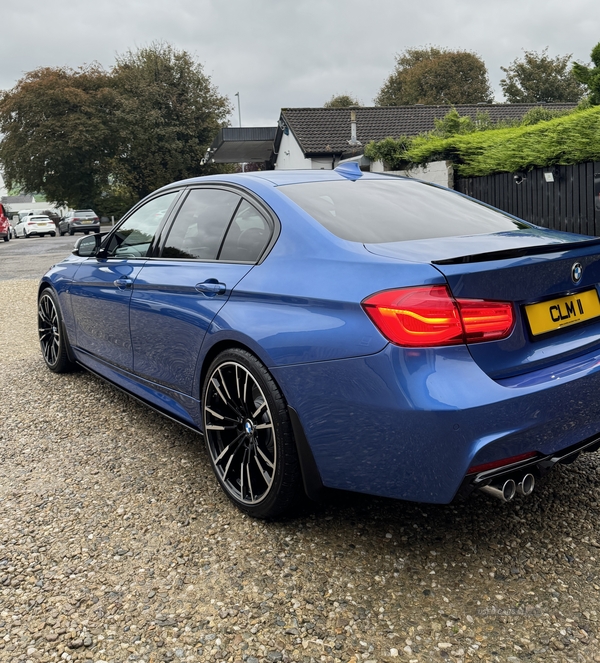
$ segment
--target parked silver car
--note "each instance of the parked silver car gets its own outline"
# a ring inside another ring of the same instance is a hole
[[[59,222],[59,232],[62,237],[66,234],[73,235],[77,232],[81,232],[87,234],[92,231],[98,233],[100,232],[100,219],[92,209],[85,210],[76,210],[68,212],[66,216]]]

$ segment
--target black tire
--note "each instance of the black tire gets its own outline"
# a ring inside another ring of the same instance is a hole
[[[48,368],[55,373],[65,373],[73,370],[76,366],[70,359],[68,353],[68,342],[57,297],[53,290],[45,288],[40,295],[38,302],[38,324],[40,344],[44,360]]]
[[[10,239],[10,234],[8,234],[3,238],[4,240],[4,242],[8,242]]]
[[[61,236],[62,238],[65,234],[65,232],[61,231],[59,231],[60,238]]]
[[[241,510],[254,517],[266,519],[281,515],[302,498],[302,484],[297,453],[286,403],[278,387],[265,366],[246,350],[233,348],[220,353],[209,366],[203,386],[202,401],[204,436],[214,472],[225,493]]]
[[[75,235],[74,234],[74,230],[70,228],[69,227],[68,234],[71,236]]]
[[[87,236],[88,235],[90,231],[86,230],[85,232],[84,230],[84,234]]]
[[[55,237],[56,235],[56,233],[54,232],[50,232],[52,233],[49,233],[51,237]]]

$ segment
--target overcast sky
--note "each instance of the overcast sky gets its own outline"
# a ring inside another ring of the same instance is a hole
[[[109,69],[116,54],[160,40],[190,52],[200,61],[221,93],[229,97],[235,109],[231,119],[232,126],[238,126],[236,91],[240,93],[242,120],[244,126],[275,126],[281,107],[320,106],[334,94],[351,93],[364,105],[371,105],[383,82],[394,68],[395,55],[407,48],[430,45],[475,51],[485,60],[497,102],[503,99],[499,84],[501,68],[522,55],[523,49],[539,51],[548,45],[550,55],[573,54],[573,58],[587,64],[592,47],[600,40],[600,3],[595,0],[337,0],[0,0],[0,89],[12,88],[24,73],[41,66],[75,66],[96,61]]]

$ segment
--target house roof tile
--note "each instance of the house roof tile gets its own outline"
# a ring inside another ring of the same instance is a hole
[[[284,108],[281,112],[280,126],[287,126],[293,133],[307,157],[323,155],[357,153],[349,146],[350,132],[350,108]],[[414,105],[391,107],[356,107],[357,137],[363,147],[371,140],[379,141],[387,137],[411,136],[434,129],[434,119],[441,119],[452,109],[447,105]],[[492,121],[520,119],[525,113],[541,104],[467,104],[454,106],[461,116],[467,115],[474,119],[478,113],[487,113]],[[543,108],[554,110],[571,110],[577,105],[573,103],[543,103]]]

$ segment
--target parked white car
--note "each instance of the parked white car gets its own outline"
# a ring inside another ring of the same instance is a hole
[[[53,237],[56,235],[56,227],[54,223],[49,217],[41,215],[32,215],[24,217],[15,227],[16,238],[26,238],[32,236],[42,236],[47,234]]]

